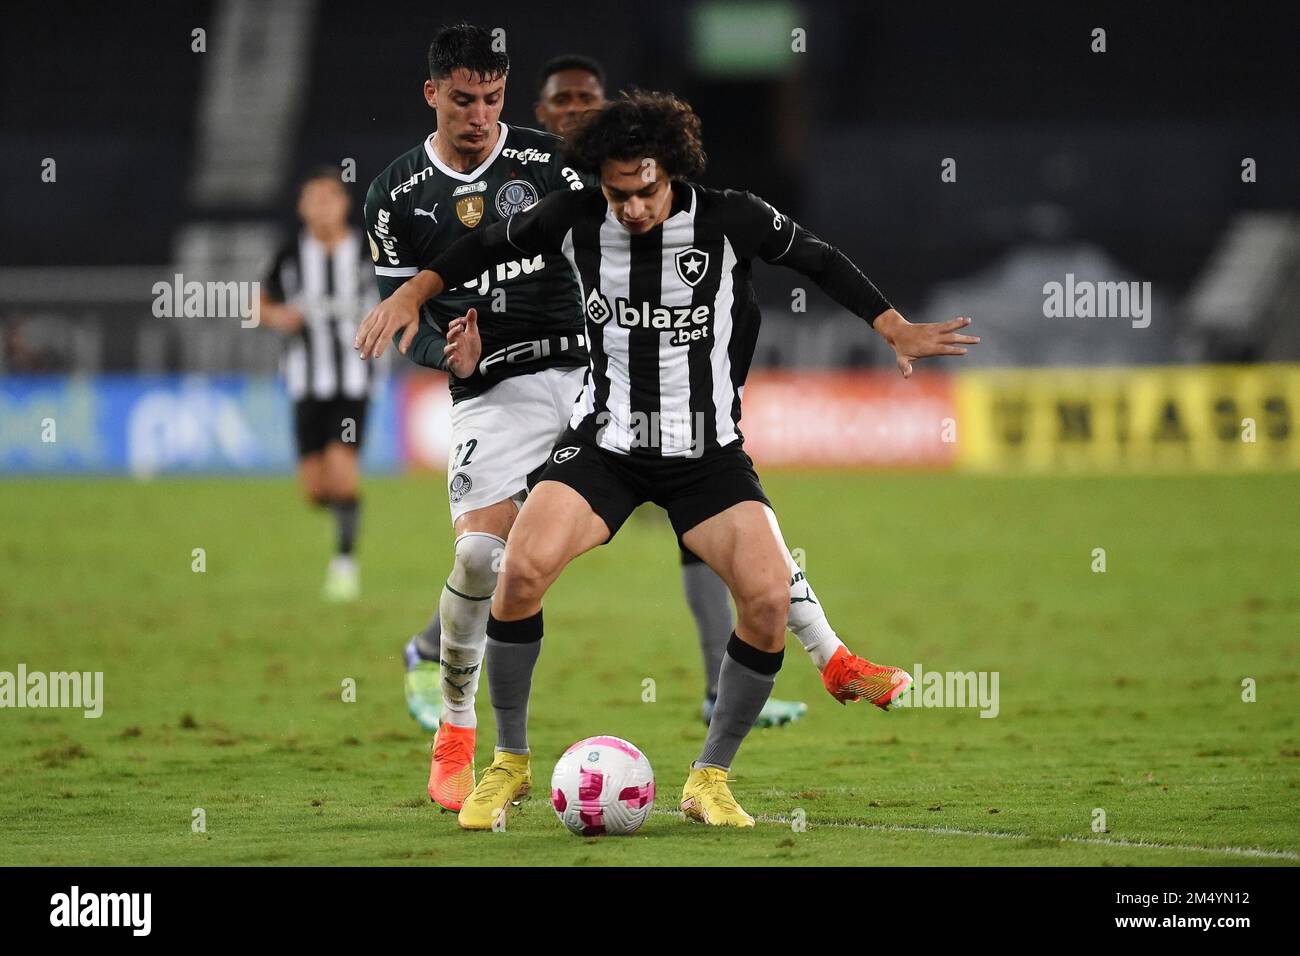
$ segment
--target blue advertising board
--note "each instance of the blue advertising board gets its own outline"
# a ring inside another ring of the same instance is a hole
[[[0,376],[0,474],[80,473],[129,474],[141,477],[181,473],[271,473],[292,471],[295,464],[291,402],[280,379],[235,375]],[[395,396],[399,382],[387,377],[377,382],[368,415],[362,467],[373,473],[398,469],[398,439]]]

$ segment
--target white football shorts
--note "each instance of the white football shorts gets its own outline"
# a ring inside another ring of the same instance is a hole
[[[568,426],[574,403],[582,389],[586,366],[574,368],[552,368],[504,379],[486,392],[451,406],[451,442],[447,470],[449,503],[453,523],[463,514],[511,498],[521,505],[527,490],[527,475],[545,463],[558,437]]]

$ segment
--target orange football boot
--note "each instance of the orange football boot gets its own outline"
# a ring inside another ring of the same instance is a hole
[[[822,672],[823,683],[829,693],[842,704],[865,698],[883,710],[888,710],[891,703],[911,686],[913,679],[907,672],[898,667],[877,665],[848,651],[847,647],[840,646]]]
[[[459,813],[466,798],[474,787],[474,757],[476,734],[475,728],[465,728],[443,722],[435,735],[428,784],[428,792],[432,801],[447,810]]]

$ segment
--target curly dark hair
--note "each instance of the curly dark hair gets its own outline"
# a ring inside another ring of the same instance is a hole
[[[463,69],[484,82],[509,74],[509,59],[507,53],[493,49],[493,36],[482,27],[466,23],[461,23],[439,29],[428,50],[428,63],[430,79],[436,81],[447,78],[457,69]]]
[[[671,93],[629,90],[598,110],[591,111],[569,137],[565,151],[574,166],[582,171],[599,173],[604,161],[653,158],[671,178],[693,178],[704,170],[707,159],[702,143],[700,119],[688,104]]]

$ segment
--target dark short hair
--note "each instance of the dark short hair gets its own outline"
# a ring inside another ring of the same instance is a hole
[[[341,168],[325,164],[321,164],[312,167],[306,171],[299,180],[299,193],[309,184],[317,180],[326,179],[332,180],[347,192],[347,188],[342,179],[342,173]]]
[[[493,49],[493,37],[482,27],[466,23],[462,23],[442,28],[435,36],[428,50],[428,63],[430,79],[436,81],[450,76],[455,70],[462,69],[484,81],[507,75],[510,67],[507,53]]]
[[[581,54],[564,54],[553,58],[544,64],[538,76],[538,86],[539,90],[544,87],[550,76],[556,73],[568,70],[582,70],[592,74],[603,89],[607,80],[603,68],[597,60]]]
[[[626,91],[600,109],[588,112],[569,137],[565,151],[576,168],[597,174],[606,159],[618,160],[652,158],[673,178],[692,178],[704,170],[707,159],[702,143],[700,119],[688,104],[670,93],[633,90]]]

